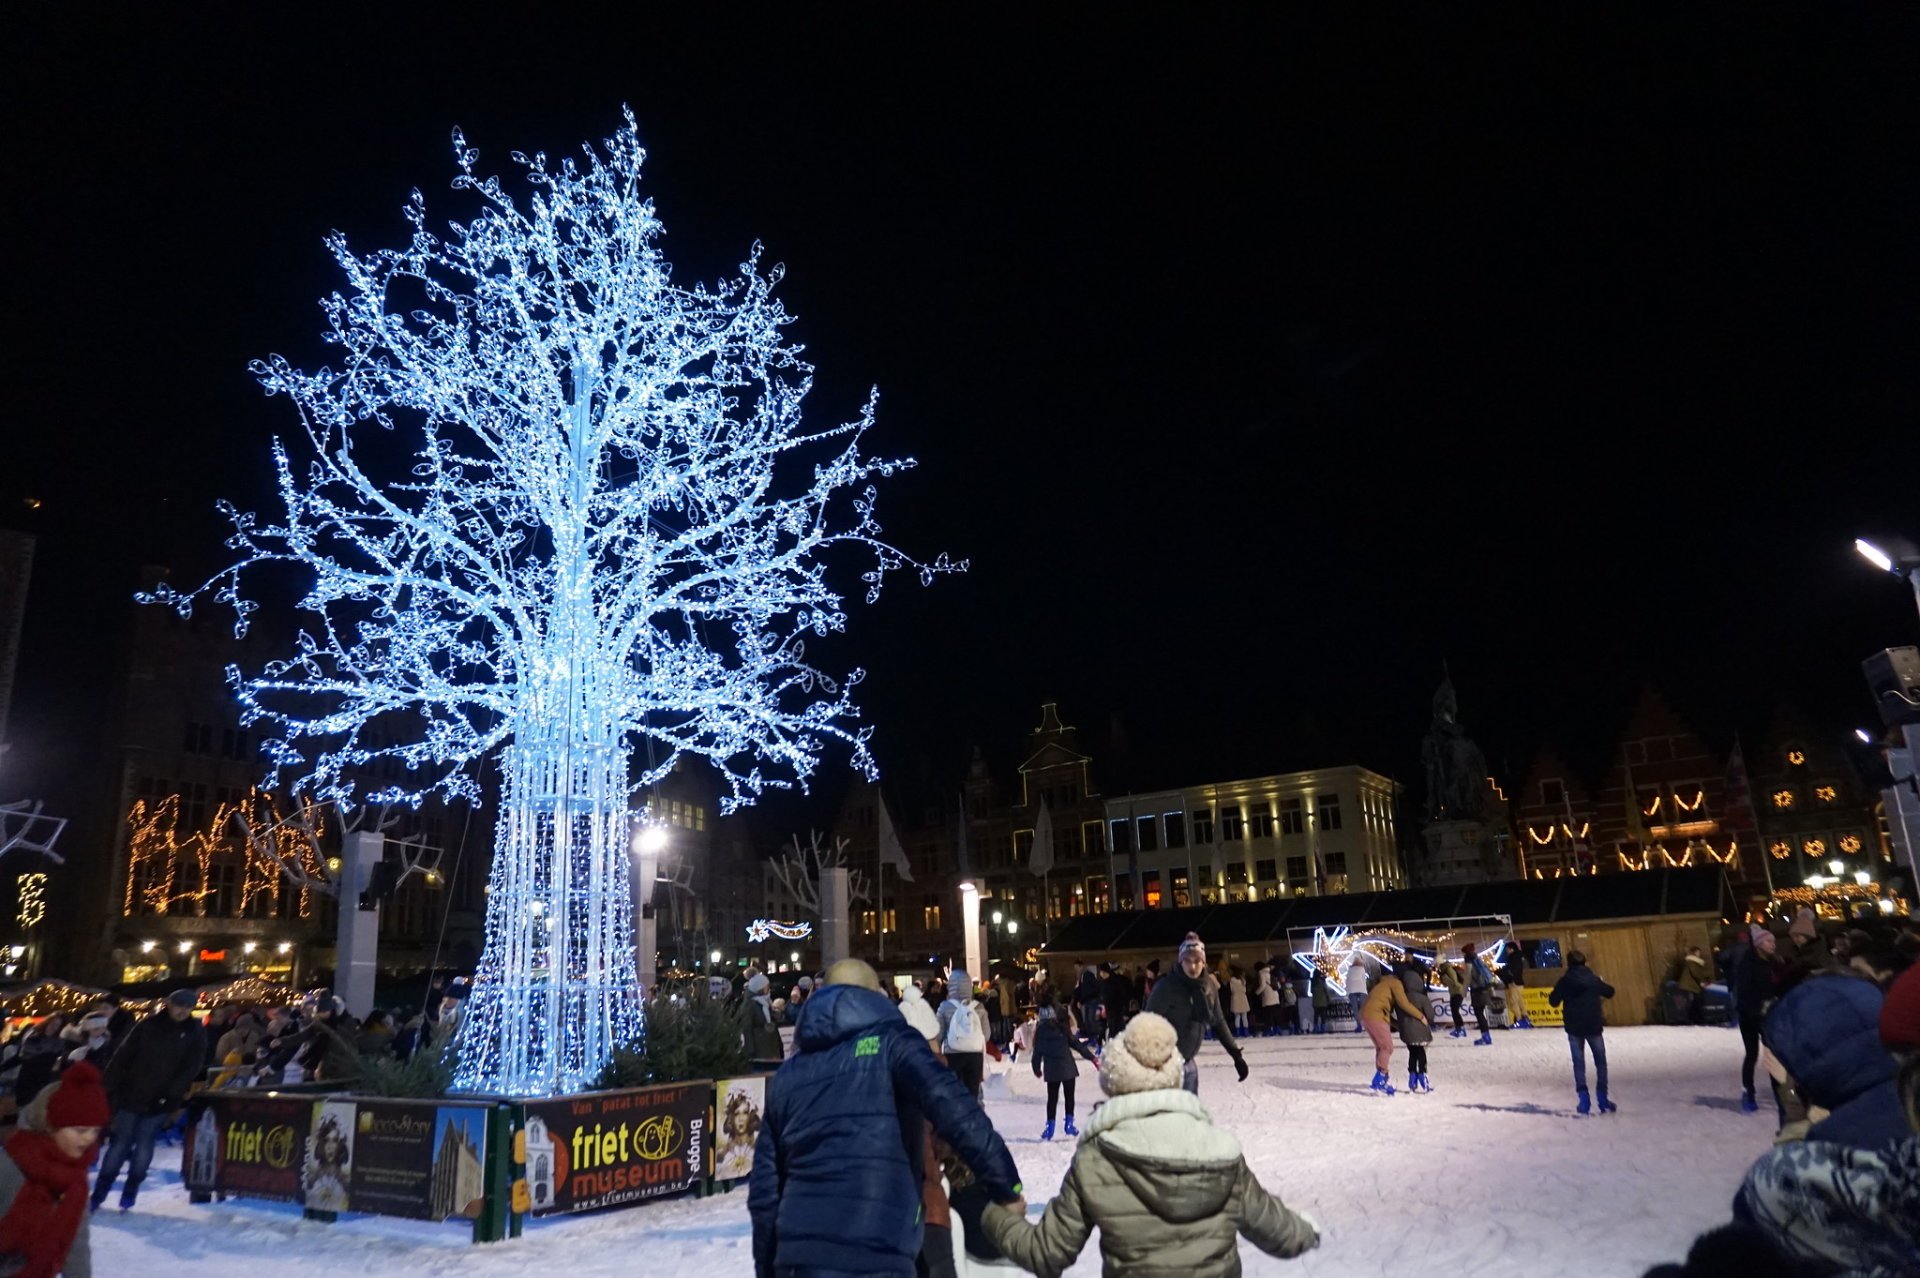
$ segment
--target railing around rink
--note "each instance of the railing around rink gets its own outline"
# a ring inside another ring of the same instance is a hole
[[[181,1175],[193,1202],[239,1196],[298,1203],[309,1218],[331,1221],[343,1213],[371,1213],[437,1223],[470,1222],[475,1243],[518,1237],[526,1218],[640,1206],[659,1198],[731,1188],[749,1174],[769,1074],[539,1098],[468,1096],[422,1100],[357,1095],[325,1082],[281,1084],[218,1066],[187,1101]]]

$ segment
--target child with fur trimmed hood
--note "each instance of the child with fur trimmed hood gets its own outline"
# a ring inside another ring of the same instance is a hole
[[[1090,1117],[1060,1191],[1035,1223],[998,1204],[983,1212],[984,1229],[1003,1253],[1026,1270],[1051,1278],[1070,1267],[1098,1226],[1105,1276],[1178,1273],[1193,1278],[1235,1278],[1242,1273],[1237,1236],[1244,1234],[1265,1253],[1290,1259],[1320,1244],[1317,1226],[1261,1187],[1232,1135],[1214,1125],[1198,1098],[1182,1089],[1183,1062],[1173,1025],[1155,1013],[1141,1013],[1108,1045],[1100,1064],[1100,1082],[1110,1098]]]

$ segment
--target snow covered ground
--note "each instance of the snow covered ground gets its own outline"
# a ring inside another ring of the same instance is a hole
[[[1772,1139],[1774,1112],[1738,1113],[1739,1037],[1725,1029],[1646,1027],[1607,1032],[1616,1115],[1576,1118],[1565,1035],[1556,1029],[1496,1032],[1490,1048],[1442,1037],[1431,1050],[1432,1095],[1384,1097],[1368,1093],[1370,1051],[1359,1033],[1251,1041],[1249,1082],[1236,1085],[1228,1058],[1211,1044],[1204,1050],[1201,1095],[1219,1122],[1238,1134],[1262,1183],[1323,1223],[1324,1246],[1300,1261],[1281,1263],[1242,1245],[1247,1273],[1301,1276],[1402,1272],[1497,1276],[1636,1275],[1655,1262],[1681,1259],[1694,1236],[1726,1219],[1740,1175]],[[178,1184],[177,1151],[162,1151],[138,1209],[124,1217],[108,1209],[93,1221],[96,1273],[156,1278],[261,1273],[271,1278],[378,1273],[518,1278],[531,1270],[589,1278],[647,1272],[720,1278],[753,1272],[744,1190],[704,1200],[686,1199],[605,1215],[534,1222],[519,1241],[472,1248],[464,1230],[362,1216],[327,1225],[302,1220],[292,1207],[239,1200],[195,1207]],[[1024,1067],[990,1085],[989,1112],[1013,1149],[1036,1212],[1057,1187],[1072,1156],[1071,1141],[1039,1142],[1043,1090]],[[1100,1095],[1088,1069],[1080,1082],[1082,1118]],[[1099,1274],[1097,1237],[1071,1274]],[[1404,1049],[1396,1056],[1395,1085],[1404,1077]]]

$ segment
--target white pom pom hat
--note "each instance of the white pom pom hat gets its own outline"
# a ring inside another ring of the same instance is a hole
[[[1120,1036],[1109,1041],[1101,1058],[1100,1078],[1103,1089],[1110,1096],[1182,1087],[1184,1066],[1175,1029],[1163,1016],[1145,1011],[1132,1018]]]

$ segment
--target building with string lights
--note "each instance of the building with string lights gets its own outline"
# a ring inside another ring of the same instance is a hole
[[[320,808],[301,832],[286,826],[273,840],[248,840],[243,821],[263,830],[297,811],[290,797],[259,791],[263,767],[261,733],[241,723],[226,671],[232,664],[257,669],[286,646],[260,629],[238,641],[223,617],[190,618],[128,602],[123,654],[96,787],[100,800],[66,851],[96,892],[58,908],[62,932],[76,943],[64,970],[100,984],[256,975],[274,981],[312,984],[332,970],[338,901],[324,884],[339,867],[340,818]],[[470,966],[477,958],[491,835],[484,812],[428,801],[416,809],[394,808],[386,812],[388,847],[406,843],[426,870],[407,876],[380,905],[380,965],[397,974]],[[163,579],[164,569],[145,572],[145,586]]]

